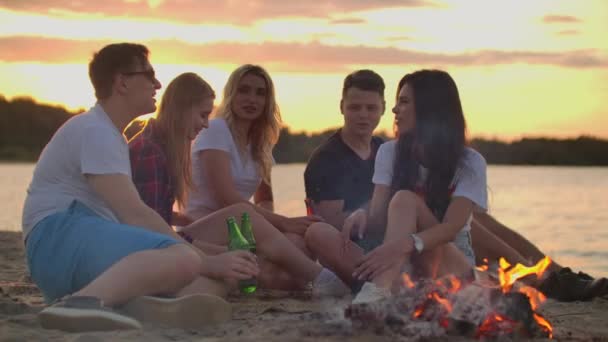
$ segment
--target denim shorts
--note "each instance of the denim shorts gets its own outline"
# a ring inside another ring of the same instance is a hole
[[[78,201],[74,201],[67,210],[50,215],[39,222],[28,235],[26,242],[26,255],[29,269],[33,280],[40,289],[48,303],[67,295],[71,294],[83,288],[118,261],[127,256],[138,251],[165,248],[179,242],[169,236],[137,227],[113,222],[106,220]]]
[[[470,266],[475,266],[475,256],[474,251],[472,247],[472,243],[471,234],[469,230],[460,230],[457,234],[453,241],[456,247],[462,252],[469,262]]]
[[[464,255],[472,266],[476,265],[475,264],[475,256],[474,251],[472,247],[472,243],[470,231],[462,230],[458,232],[453,241],[455,245]],[[380,234],[376,235],[366,236],[362,239],[351,239],[364,250],[364,253],[367,253],[371,251],[375,248],[383,244],[384,234]]]

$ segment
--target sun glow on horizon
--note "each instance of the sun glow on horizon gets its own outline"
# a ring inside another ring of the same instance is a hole
[[[151,61],[163,86],[181,72],[197,72],[211,84],[220,100],[223,87],[231,71],[242,63],[259,64],[267,68],[274,80],[284,122],[294,131],[320,131],[343,124],[339,104],[343,79],[352,70],[370,67],[385,79],[387,108],[378,129],[391,132],[395,87],[404,74],[422,68],[440,68],[450,72],[458,84],[471,136],[496,137],[510,139],[529,135],[567,137],[586,135],[608,137],[607,105],[603,99],[608,91],[608,3],[596,0],[583,3],[564,0],[547,0],[502,2],[498,0],[434,1],[435,6],[399,7],[383,8],[381,4],[327,1],[324,13],[293,3],[274,4],[273,10],[264,2],[254,4],[271,11],[261,19],[247,18],[248,3],[234,12],[233,2],[218,4],[213,22],[206,19],[202,10],[200,20],[193,20],[190,9],[169,0],[124,0],[123,6],[143,6],[140,18],[117,11],[103,15],[105,7],[84,3],[79,7],[70,7],[68,2],[56,1],[56,8],[40,11],[28,10],[29,0],[24,0],[21,7],[0,6],[0,95],[7,97],[28,96],[47,103],[62,105],[71,110],[89,108],[95,101],[87,73],[87,63],[93,50],[115,40],[141,42],[151,47]],[[75,12],[88,6],[99,10]],[[188,16],[189,20],[180,20],[180,15]],[[158,15],[169,8],[166,16]]]

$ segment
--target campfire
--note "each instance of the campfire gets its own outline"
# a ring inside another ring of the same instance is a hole
[[[538,280],[551,262],[548,257],[530,268],[519,264],[513,266],[501,257],[497,273],[490,272],[487,264],[477,268],[478,277],[473,282],[464,282],[454,276],[450,276],[435,280],[422,280],[415,282],[406,274],[402,274],[403,286],[397,295],[378,302],[361,304],[353,304],[346,308],[345,316],[350,319],[356,328],[370,328],[384,332],[387,328],[394,334],[410,338],[435,338],[455,335],[481,339],[489,339],[503,337],[518,339],[540,337],[552,337],[552,326],[537,310],[546,299],[544,295],[532,287],[524,284],[525,280],[532,280],[534,275]]]

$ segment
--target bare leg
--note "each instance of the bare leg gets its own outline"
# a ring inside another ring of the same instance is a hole
[[[428,229],[440,223],[423,201],[414,193],[410,191],[398,191],[393,197],[389,203],[387,227],[384,241],[390,241],[406,236],[414,232]],[[430,250],[424,252],[419,258],[423,267],[423,271],[428,276],[434,277],[438,275],[451,274],[462,275],[471,271],[471,267],[466,260],[466,258],[457,248],[453,243],[448,243]],[[408,257],[401,263],[397,263],[392,267],[383,272],[372,281],[380,287],[390,288],[401,272],[402,267],[404,263],[410,262],[410,258]]]
[[[519,253],[524,259],[534,263],[536,263],[545,257],[545,254],[532,243],[520,234],[499,222],[489,214],[485,213],[474,213],[474,221],[476,220],[488,230],[502,240],[508,245]],[[561,269],[562,267],[554,261],[552,263],[552,269]]]
[[[230,290],[236,288],[236,282],[229,283],[222,281],[199,276],[195,280],[175,294],[176,297],[179,297],[194,294],[210,294],[225,298]]]
[[[147,295],[171,294],[176,293],[196,279],[202,267],[200,257],[194,250],[183,244],[177,244],[163,249],[149,250],[134,253],[118,261],[89,284],[74,294],[80,296],[93,296],[99,298],[108,306],[121,305],[133,297]]]
[[[290,290],[303,290],[308,282],[291,275],[291,274],[283,269],[279,266],[264,258],[260,258],[259,262],[260,266],[260,273],[258,277],[258,280],[260,287],[269,289]],[[299,235],[287,233],[284,235],[293,243],[295,247],[299,249],[307,256],[312,259],[314,259],[312,253],[307,248],[303,238]]]
[[[228,216],[239,216],[244,212],[248,212],[250,216],[254,235],[255,235],[258,253],[283,269],[288,271],[295,277],[309,281],[314,280],[320,272],[322,267],[310,259],[300,250],[282,233],[248,205],[244,204],[236,204],[222,209],[196,221],[184,229],[186,233],[197,239],[220,245],[226,245],[228,242],[228,235],[225,221]]]
[[[306,244],[311,251],[317,256],[321,264],[334,272],[342,281],[351,286],[355,283],[352,275],[356,266],[363,256],[365,252],[359,246],[354,243],[349,241],[349,245],[345,251],[342,247],[343,241],[340,232],[335,228],[326,223],[315,223],[308,228],[305,236]]]
[[[417,223],[418,219],[417,206],[417,196],[413,193],[409,191],[398,191],[390,201],[388,211],[386,233],[385,232],[384,242],[391,241],[411,234],[417,231]],[[404,260],[402,260],[373,279],[373,282],[380,287],[385,288],[391,288],[393,283],[400,273],[404,263],[411,263],[409,254]]]
[[[471,224],[471,231],[473,246],[477,264],[483,264],[485,259],[489,261],[496,261],[500,258],[503,257],[512,264],[519,263],[529,266],[529,262],[516,250],[507,244],[501,239],[487,229],[476,220],[473,220]]]

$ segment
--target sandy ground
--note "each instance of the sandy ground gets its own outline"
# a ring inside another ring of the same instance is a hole
[[[71,334],[53,330],[46,330],[40,327],[36,314],[45,306],[37,288],[29,280],[24,263],[23,250],[20,233],[10,232],[0,232],[0,341],[147,341],[213,341],[217,340],[238,341],[256,340],[271,341],[394,341],[397,337],[386,331],[369,331],[353,328],[349,321],[344,319],[342,313],[344,308],[348,303],[348,299],[317,301],[311,299],[309,292],[292,293],[275,291],[259,291],[255,296],[230,298],[234,306],[233,320],[220,325],[188,331],[144,324],[144,329],[140,331]],[[554,338],[561,340],[608,340],[608,300],[599,298],[591,302],[559,303],[549,300],[543,307],[541,311],[554,327]],[[459,339],[451,337],[444,340],[454,341]]]

